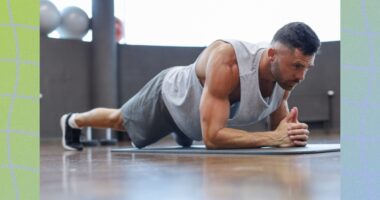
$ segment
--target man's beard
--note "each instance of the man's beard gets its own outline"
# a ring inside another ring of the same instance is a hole
[[[278,63],[278,61],[277,61],[273,63],[271,67],[271,70],[275,80],[280,86],[282,88],[285,90],[289,91],[293,89],[299,83],[295,81],[285,81],[280,71],[280,67]]]

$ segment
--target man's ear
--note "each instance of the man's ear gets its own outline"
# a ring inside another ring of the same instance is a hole
[[[273,48],[269,48],[268,51],[268,56],[271,62],[273,62],[275,58],[276,50]]]

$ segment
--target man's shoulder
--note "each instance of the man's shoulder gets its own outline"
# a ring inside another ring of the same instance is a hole
[[[233,45],[229,42],[225,40],[219,39],[217,40],[216,40],[209,45],[208,48],[210,48],[216,51],[220,51],[224,52],[228,51],[226,52],[233,50]]]
[[[212,59],[213,62],[218,61],[219,64],[224,63],[228,63],[235,62],[236,58],[236,56],[234,48],[231,44],[222,40],[216,40],[207,47],[207,48],[201,55],[201,57],[203,53],[203,57],[207,58],[207,60]]]
[[[256,42],[249,42],[244,40],[232,39],[222,39],[214,41],[214,44],[216,44],[223,50],[227,52],[234,52],[235,54],[239,52],[249,52],[249,54],[255,54],[258,50],[268,48],[270,47],[270,43],[264,41]]]

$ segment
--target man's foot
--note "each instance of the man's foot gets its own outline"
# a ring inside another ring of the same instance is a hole
[[[62,132],[62,144],[64,149],[69,150],[77,151],[81,151],[83,150],[83,146],[80,141],[81,129],[72,128],[70,127],[68,122],[71,115],[71,113],[70,113],[62,116],[60,120],[60,124]]]
[[[172,136],[174,140],[175,140],[177,144],[183,147],[190,147],[192,145],[193,141],[193,140],[189,138],[185,135],[180,133],[176,133],[174,132],[170,134],[172,135]]]

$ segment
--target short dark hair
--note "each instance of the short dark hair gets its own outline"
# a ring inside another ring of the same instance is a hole
[[[311,55],[315,54],[318,50],[320,46],[320,41],[318,37],[314,31],[306,24],[302,22],[293,22],[287,24],[278,30],[274,36],[272,40],[272,44],[276,42],[279,42],[285,45],[289,48],[293,49],[295,48],[300,49],[303,53],[305,55]]]

